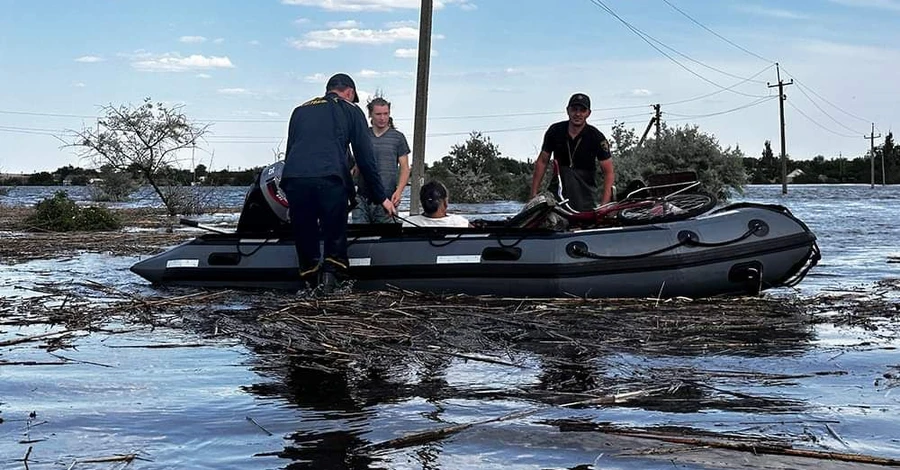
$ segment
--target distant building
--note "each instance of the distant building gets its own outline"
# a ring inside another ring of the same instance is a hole
[[[794,179],[805,174],[801,169],[796,169],[787,174],[787,182],[789,183],[793,182]]]

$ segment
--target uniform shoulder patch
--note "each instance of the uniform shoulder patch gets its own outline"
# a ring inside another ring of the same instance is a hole
[[[302,104],[301,106],[308,106],[319,105],[327,103],[327,100],[323,97],[316,97]]]

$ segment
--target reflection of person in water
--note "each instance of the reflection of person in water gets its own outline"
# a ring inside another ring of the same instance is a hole
[[[452,361],[447,358],[425,358],[417,372],[418,384],[412,385],[397,382],[404,380],[408,371],[406,363],[398,363],[396,356],[372,356],[361,359],[361,368],[350,368],[328,363],[327,368],[337,368],[333,371],[327,371],[304,364],[292,367],[285,379],[284,397],[302,409],[321,414],[321,419],[353,421],[352,428],[322,431],[320,420],[305,428],[302,421],[298,429],[291,437],[294,444],[283,451],[280,456],[299,462],[287,466],[286,469],[301,468],[362,470],[371,468],[375,459],[356,452],[359,448],[372,443],[358,436],[370,430],[377,413],[373,406],[386,402],[396,402],[415,397],[423,397],[427,400],[446,395],[447,383],[444,379],[445,371]],[[424,449],[418,456],[426,469],[436,460],[441,447]],[[437,414],[444,410],[436,403]],[[256,387],[256,391],[263,391],[264,387]]]

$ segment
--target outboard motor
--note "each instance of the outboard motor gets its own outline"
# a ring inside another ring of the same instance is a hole
[[[248,190],[237,226],[237,233],[250,233],[263,234],[290,230],[288,210],[288,202],[286,196],[280,187],[280,181],[284,165],[284,161],[279,161],[264,168]]]

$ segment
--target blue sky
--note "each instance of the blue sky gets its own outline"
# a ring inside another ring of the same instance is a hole
[[[668,125],[696,124],[727,146],[739,145],[747,155],[758,156],[765,140],[779,141],[778,104],[766,82],[776,82],[773,61],[781,62],[783,78],[796,80],[786,91],[787,149],[794,158],[860,156],[869,146],[863,137],[875,122],[877,134],[891,131],[900,110],[900,0],[715,0],[435,0],[426,162],[436,161],[474,130],[486,132],[506,156],[524,160],[536,156],[547,125],[563,119],[567,96],[582,91],[592,97],[594,111],[589,121],[608,134],[614,119],[642,131],[651,114],[650,104],[660,103]],[[288,116],[295,105],[322,93],[326,78],[337,71],[352,74],[363,97],[380,89],[392,103],[396,123],[412,143],[419,0],[155,0],[0,0],[0,172],[49,171],[64,165],[91,166],[62,144],[70,130],[92,124],[102,105],[141,102],[144,97],[182,106],[190,119],[213,124],[206,143],[194,160],[215,169],[255,167],[272,162],[274,149],[283,148]],[[633,27],[652,37],[643,39],[603,8],[604,4]]]

